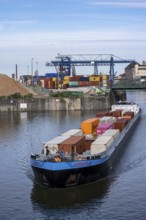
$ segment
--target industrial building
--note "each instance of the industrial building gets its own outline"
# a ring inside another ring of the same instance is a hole
[[[139,78],[143,79],[141,78],[146,78],[146,61],[142,61],[144,62],[141,64],[140,64],[137,62],[133,62],[128,65],[125,69],[125,79],[134,79]]]

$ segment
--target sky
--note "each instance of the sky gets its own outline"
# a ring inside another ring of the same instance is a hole
[[[55,68],[47,67],[46,63],[56,59],[59,54],[63,55],[74,54],[112,54],[122,59],[135,60],[141,64],[146,58],[146,0],[77,0],[0,0],[0,72],[11,76],[15,71],[16,63],[18,68],[18,75],[31,74],[33,64],[33,71],[38,70],[40,75],[51,72],[55,72]],[[128,64],[121,65],[117,64],[115,66],[115,71],[119,74],[123,73],[125,68]],[[83,71],[87,72],[86,74],[93,74],[93,67],[84,69],[79,69],[78,73],[84,75]],[[98,67],[100,71],[107,73],[109,70],[105,67]]]

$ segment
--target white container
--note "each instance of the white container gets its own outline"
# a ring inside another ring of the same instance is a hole
[[[107,123],[105,122],[109,123],[113,123],[116,122],[117,119],[115,117],[111,116],[102,116],[104,117],[100,118],[99,122],[100,124],[103,123]]]
[[[110,136],[114,138],[115,140],[117,138],[120,132],[119,129],[109,129],[105,131],[102,135],[103,136]]]
[[[105,151],[106,151],[106,147],[104,146],[98,146],[97,148],[97,145],[91,145],[90,150],[92,156],[95,155],[97,155]]]
[[[74,135],[75,136],[82,136],[83,134],[81,129],[73,129],[69,130],[66,132],[60,135],[65,136],[63,135],[67,136],[70,135],[70,136]]]
[[[85,140],[95,140],[96,138],[97,137],[91,134],[86,134],[85,136]]]
[[[102,135],[100,136],[92,143],[90,148],[91,152],[91,156],[92,155],[98,154],[107,150],[110,146],[114,140],[115,139],[111,136],[104,136]]]
[[[58,150],[58,145],[62,142],[70,137],[71,136],[67,135],[65,136],[58,136],[44,143],[43,142],[44,150],[44,154],[46,154],[46,145],[50,151],[51,154],[55,154]]]

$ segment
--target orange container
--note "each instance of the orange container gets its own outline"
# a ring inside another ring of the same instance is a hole
[[[81,127],[83,134],[96,134],[96,129],[99,123],[99,118],[91,118],[86,120],[81,123]]]

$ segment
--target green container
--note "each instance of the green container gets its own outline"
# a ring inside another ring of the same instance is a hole
[[[78,81],[70,81],[69,83],[69,87],[78,87],[78,83],[79,85]]]

